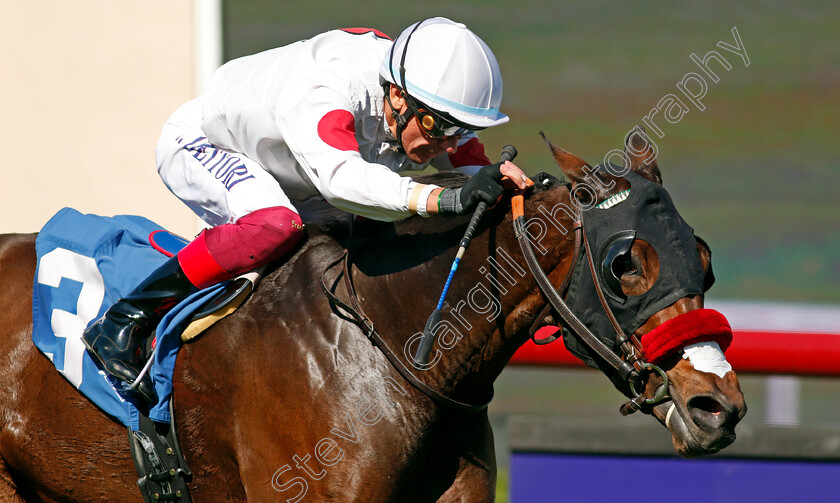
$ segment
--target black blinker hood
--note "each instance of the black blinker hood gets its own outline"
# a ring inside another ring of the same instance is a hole
[[[605,209],[597,207],[580,212],[586,235],[586,245],[591,251],[608,304],[625,333],[630,335],[656,313],[684,297],[703,294],[705,278],[693,230],[680,216],[666,190],[661,186],[629,170],[624,177],[631,186],[627,199]],[[634,239],[646,241],[655,249],[659,260],[659,275],[653,286],[645,293],[637,296],[617,294],[609,288],[610,281],[615,285],[615,279],[605,277],[611,269],[611,261],[628,250]],[[615,331],[598,299],[586,254],[582,251],[574,268],[566,300],[573,313],[610,348],[617,351]],[[564,327],[563,332],[564,342],[568,350],[592,367],[597,367],[586,346]]]

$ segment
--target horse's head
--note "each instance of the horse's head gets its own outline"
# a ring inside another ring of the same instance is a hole
[[[570,351],[590,365],[601,369],[624,394],[633,399],[621,410],[625,414],[639,409],[652,414],[670,429],[675,450],[686,458],[715,452],[735,441],[734,428],[747,410],[736,376],[721,352],[731,343],[731,331],[725,318],[718,312],[703,308],[703,295],[713,282],[710,248],[681,217],[663,186],[653,147],[639,127],[629,134],[624,148],[625,168],[609,164],[595,167],[546,140],[563,174],[572,182],[567,186],[546,175],[538,176],[538,190],[525,205],[527,223],[522,228],[532,246],[545,254],[550,251],[541,238],[555,234],[551,227],[562,228],[567,241],[576,233],[580,249],[573,264],[539,259],[556,288],[558,276],[567,277],[566,306],[586,329],[578,330],[554,308],[551,320],[564,326],[563,340]],[[596,344],[579,334],[588,330]]]
[[[413,362],[427,385],[463,401],[476,404],[518,348],[527,340],[528,329],[542,323],[563,325],[565,346],[588,364],[601,369],[631,401],[621,409],[625,414],[639,409],[656,417],[670,429],[676,450],[685,457],[717,452],[735,439],[734,428],[747,409],[737,379],[722,356],[732,336],[726,319],[715,311],[703,309],[703,295],[713,282],[710,249],[680,217],[662,184],[653,149],[642,130],[635,130],[626,141],[626,169],[611,165],[595,167],[548,142],[559,166],[571,184],[541,173],[522,204],[498,204],[485,214],[455,280],[449,283],[458,262],[451,262],[470,217],[426,219],[413,218],[397,223],[360,222],[362,238],[354,243],[357,287],[368,317],[392,344],[402,344],[406,362]],[[415,358],[423,341],[436,339],[426,362]],[[432,295],[417,295],[421,291],[439,292],[441,278],[447,278],[445,304]],[[425,181],[441,185],[464,183],[438,174]]]

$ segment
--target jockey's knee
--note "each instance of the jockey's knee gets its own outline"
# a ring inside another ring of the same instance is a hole
[[[205,234],[208,250],[219,265],[225,270],[234,275],[240,274],[269,263],[280,258],[294,248],[303,236],[303,228],[300,217],[295,211],[285,207],[271,207],[254,211],[240,218],[235,222],[208,229]]]

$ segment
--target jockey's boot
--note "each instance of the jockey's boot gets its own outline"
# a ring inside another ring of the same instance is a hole
[[[187,278],[175,256],[165,262],[125,297],[120,299],[108,309],[102,317],[85,330],[82,339],[89,352],[98,360],[105,371],[118,379],[133,384],[147,360],[146,341],[166,312],[197,289]],[[143,398],[152,403],[156,403],[157,399],[151,378],[147,373],[134,388]]]

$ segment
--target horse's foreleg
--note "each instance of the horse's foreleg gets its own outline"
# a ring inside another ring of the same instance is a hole
[[[437,500],[438,503],[479,503],[495,501],[496,463],[492,430],[485,412],[479,417],[471,415],[450,423],[441,433],[448,437],[446,441],[441,440],[438,445],[449,446],[442,452],[432,452],[430,459],[442,460],[457,455],[458,468],[452,483]]]
[[[437,503],[489,503],[495,501],[495,488],[496,480],[495,467],[491,470],[479,464],[474,464],[474,459],[461,459],[461,469],[453,483],[439,499]]]
[[[4,462],[0,458],[0,503],[26,503],[22,496],[18,493],[18,489],[7,468]]]

